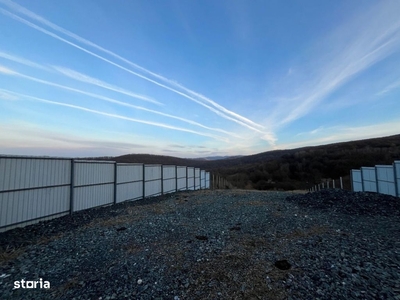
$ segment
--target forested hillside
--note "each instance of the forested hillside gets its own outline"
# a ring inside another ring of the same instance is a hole
[[[217,160],[186,159],[174,157],[144,154],[130,154],[112,158],[108,157],[104,159],[120,162],[155,164],[167,164],[199,167],[224,177],[234,186],[240,188],[265,190],[270,189],[284,190],[297,189],[307,189],[326,179],[337,179],[344,176],[345,188],[350,188],[349,173],[351,169],[357,169],[363,166],[373,166],[377,164],[392,164],[394,160],[400,160],[400,134],[393,136],[310,147],[294,149],[269,151],[253,155]]]
[[[373,166],[379,164],[392,164],[394,160],[400,160],[400,135],[389,137],[357,141],[296,149],[289,151],[278,158],[270,160],[260,160],[256,162],[243,165],[238,165],[229,167],[215,168],[215,170],[225,177],[234,185],[239,188],[272,189],[306,189],[326,179],[337,179],[342,176],[345,177],[345,187],[349,188],[349,173],[351,169],[356,169],[362,166]]]

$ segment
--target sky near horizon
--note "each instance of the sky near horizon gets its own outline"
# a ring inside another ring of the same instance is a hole
[[[284,149],[400,134],[400,1],[392,0],[338,1],[222,0],[179,0],[157,1],[72,0],[64,1],[42,0],[0,0],[0,154],[64,156],[111,156],[132,153],[148,153],[191,158],[220,155],[248,155],[276,149]]]

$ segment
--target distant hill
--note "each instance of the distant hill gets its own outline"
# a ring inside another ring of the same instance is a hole
[[[217,160],[230,159],[239,158],[244,156],[239,155],[237,156],[212,156],[201,158],[195,158],[194,160],[211,161]]]
[[[111,159],[123,163],[167,164],[199,167],[225,177],[230,183],[239,188],[259,189],[263,190],[270,189],[286,190],[291,189],[306,189],[328,178],[336,179],[342,176],[345,180],[345,187],[349,188],[349,173],[351,169],[357,169],[363,166],[373,166],[377,164],[392,164],[394,160],[400,160],[400,133],[399,135],[331,144],[326,145],[283,150],[275,150],[247,156],[229,157],[215,157],[192,159],[188,159],[166,156],[143,154],[131,154],[110,158],[95,158],[99,159]]]
[[[400,134],[387,137],[345,142],[312,147],[306,147],[295,149],[271,151],[231,160],[223,160],[219,166],[214,165],[213,171],[223,176],[233,185],[240,188],[252,188],[264,190],[273,189],[289,190],[294,189],[307,189],[319,183],[325,179],[337,179],[343,176],[345,188],[350,189],[349,173],[351,169],[357,169],[363,166],[374,166],[378,164],[392,164],[394,160],[400,160]]]

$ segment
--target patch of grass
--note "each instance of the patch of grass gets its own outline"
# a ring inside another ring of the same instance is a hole
[[[8,246],[4,248],[0,248],[0,265],[3,265],[17,258],[25,252],[26,248],[26,247],[15,248],[15,247]]]
[[[135,222],[140,221],[144,216],[139,213],[140,209],[136,208],[135,209],[131,208],[130,208],[125,211],[125,213],[114,217],[104,218],[97,218],[91,221],[87,224],[83,226],[84,228],[105,227],[110,227],[126,225]]]

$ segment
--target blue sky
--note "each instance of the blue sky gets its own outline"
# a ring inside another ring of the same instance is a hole
[[[156,0],[152,1],[74,0],[63,1],[43,0],[0,0],[0,154],[67,156],[108,156],[132,153],[146,153],[188,157],[200,157],[218,155],[246,155],[277,149],[293,148],[390,135],[400,133],[400,1],[273,1],[208,1]]]

